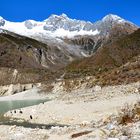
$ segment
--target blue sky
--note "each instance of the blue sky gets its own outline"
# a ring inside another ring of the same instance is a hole
[[[0,0],[0,16],[1,16],[8,20],[13,21],[22,21],[28,19],[40,20],[40,21],[45,19],[52,14],[59,14],[63,13],[67,14],[70,18],[80,19],[93,22],[100,19],[104,16],[110,13],[119,15],[120,16],[135,23],[135,24],[140,25],[140,0]]]

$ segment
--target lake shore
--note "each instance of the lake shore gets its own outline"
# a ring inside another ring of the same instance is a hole
[[[31,89],[21,92],[20,93],[7,96],[0,97],[0,101],[17,100],[30,100],[43,99],[47,97],[43,94],[40,94],[39,91],[40,89],[36,87],[36,88]]]
[[[105,124],[102,122],[106,122],[110,115],[111,117],[114,113],[117,117],[117,113],[126,103],[131,105],[139,100],[140,96],[137,90],[140,86],[140,82],[132,84],[127,85],[113,86],[105,87],[98,91],[94,92],[90,89],[87,89],[79,91],[74,91],[70,94],[58,93],[52,95],[50,92],[51,98],[52,96],[56,97],[54,100],[41,104],[16,110],[16,113],[8,111],[4,116],[19,120],[19,122],[22,121],[28,122],[29,124],[36,125],[36,128],[24,127],[20,124],[19,126],[11,125],[7,131],[7,136],[4,132],[1,137],[4,139],[12,138],[16,140],[21,139],[25,139],[32,140],[34,135],[36,140],[40,139],[43,140],[47,140],[45,139],[52,140],[58,139],[65,140],[70,140],[73,134],[81,135],[74,139],[79,140],[86,140],[93,139],[97,140],[97,137],[102,140],[109,140],[110,135],[109,134],[111,131],[112,127],[115,127],[116,134],[114,134],[114,138],[117,137],[118,139],[113,140],[122,140],[121,137],[122,128],[125,130],[124,126],[116,125],[114,123],[115,121]],[[3,124],[0,127],[0,132],[2,131],[1,128],[5,129],[9,126]],[[126,127],[135,129],[135,125],[139,125],[134,123],[132,127],[128,125]],[[79,132],[86,132],[90,132],[84,135]],[[37,127],[42,125],[42,129]],[[22,113],[19,112],[21,109]],[[32,118],[29,116],[32,115]],[[50,126],[49,128],[46,126]],[[60,126],[65,125],[62,127]]]

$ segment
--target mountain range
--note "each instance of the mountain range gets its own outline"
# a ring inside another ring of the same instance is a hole
[[[45,81],[49,76],[45,73],[60,71],[64,71],[65,67],[67,69],[71,68],[73,72],[78,70],[73,70],[73,63],[76,64],[75,68],[80,69],[83,64],[85,66],[81,69],[84,69],[90,68],[95,66],[95,69],[103,69],[99,67],[103,67],[105,69],[119,67],[127,62],[129,56],[135,56],[139,52],[139,48],[130,50],[126,48],[124,49],[119,46],[117,42],[121,41],[122,42],[125,37],[130,35],[140,28],[136,25],[116,15],[109,14],[102,19],[94,23],[74,19],[70,19],[67,15],[64,14],[60,15],[51,15],[47,20],[41,21],[28,20],[21,22],[12,22],[8,21],[1,17],[0,18],[0,64],[2,79],[7,79],[9,85],[11,83],[28,82],[32,82]],[[15,69],[20,73],[14,80],[8,80],[8,79],[12,79],[13,73]],[[124,58],[122,52],[127,54],[127,51],[131,51],[128,53],[128,57]],[[135,38],[134,43],[138,41]],[[115,58],[115,64],[113,64]],[[132,41],[130,44],[133,45]],[[129,55],[132,53],[134,55]],[[5,75],[3,73],[6,71]],[[70,72],[68,69],[68,73]],[[9,73],[7,74],[7,70]],[[129,47],[129,40],[128,45]],[[111,55],[111,57],[108,56]]]

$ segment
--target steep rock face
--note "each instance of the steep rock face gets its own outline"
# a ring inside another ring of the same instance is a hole
[[[46,68],[52,70],[55,68],[59,68],[66,65],[69,62],[73,59],[81,56],[80,55],[78,50],[77,48],[77,52],[74,53],[75,48],[73,51],[71,46],[71,51],[69,50],[65,47],[61,48],[58,46],[52,46],[36,41],[36,40],[21,36],[18,35],[7,31],[3,31],[6,33],[1,33],[0,36],[0,67],[19,68],[36,68],[41,69]]]
[[[76,37],[69,39],[70,38],[65,38],[64,41],[69,44],[73,45],[77,46],[76,45],[80,46],[81,50],[85,51],[86,52],[85,56],[87,56],[95,52],[98,48],[99,47],[101,46],[101,42],[102,42],[100,38],[99,40],[97,36],[93,37],[94,36],[76,36]]]
[[[47,51],[47,45],[46,45],[42,43],[42,44],[34,40],[27,38],[23,37],[13,34],[10,33],[10,34],[1,33],[0,36],[0,57],[0,66],[3,67],[3,66],[11,68],[19,68],[17,67],[24,68],[41,68],[41,60],[42,50],[40,49],[45,49],[43,50]]]

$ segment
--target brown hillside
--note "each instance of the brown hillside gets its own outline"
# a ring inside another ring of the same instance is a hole
[[[115,69],[120,67],[129,62],[137,56],[138,57],[140,54],[140,29],[130,35],[126,36],[128,37],[123,37],[123,38],[107,46],[105,46],[99,49],[93,56],[82,60],[78,60],[73,62],[68,66],[66,68],[66,74],[65,78],[69,78],[74,77],[72,76],[79,77],[89,75],[93,75],[99,78],[99,77],[105,73],[108,73]],[[138,59],[137,59],[138,63],[136,65],[137,69],[140,70],[139,63],[140,60]],[[130,68],[127,66],[128,69],[133,68],[130,64]],[[109,76],[105,77],[108,78],[109,78]],[[102,80],[104,79],[106,78],[102,78]],[[137,74],[139,75],[138,72]]]
[[[23,84],[28,83],[35,83],[39,82],[48,81],[52,80],[56,78],[56,74],[52,74],[51,70],[47,69],[46,68],[42,66],[42,54],[46,52],[48,52],[48,47],[47,45],[30,38],[21,36],[10,32],[6,32],[8,33],[0,33],[0,85],[14,84],[19,83]],[[46,59],[46,61],[49,65],[49,60]],[[16,70],[16,74],[15,72]]]

